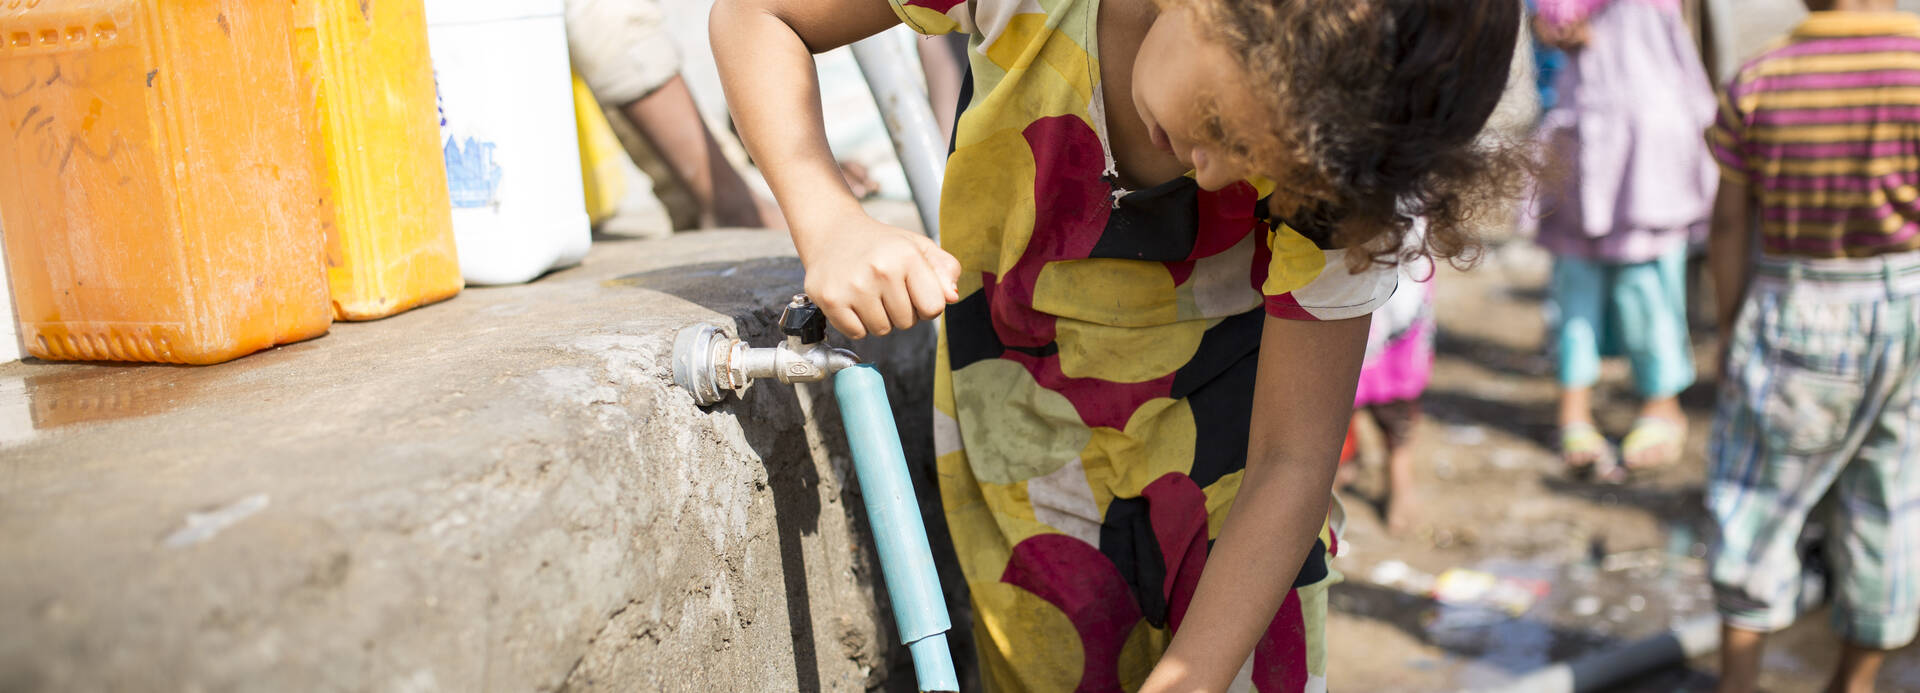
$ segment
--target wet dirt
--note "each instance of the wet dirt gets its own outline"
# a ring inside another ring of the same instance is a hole
[[[1522,240],[1493,249],[1481,265],[1468,273],[1443,268],[1435,288],[1440,331],[1434,377],[1424,400],[1427,415],[1415,434],[1420,514],[1407,532],[1389,537],[1382,523],[1384,472],[1376,437],[1362,430],[1362,458],[1355,483],[1340,493],[1349,515],[1343,555],[1334,564],[1348,579],[1333,590],[1328,628],[1330,688],[1351,691],[1468,691],[1492,689],[1548,664],[1631,643],[1713,610],[1702,559],[1706,549],[1701,496],[1715,379],[1712,328],[1700,322],[1693,327],[1700,381],[1682,396],[1691,426],[1682,462],[1670,468],[1639,472],[1624,486],[1591,483],[1566,472],[1554,452],[1556,390],[1545,342],[1542,306],[1550,260]],[[1820,690],[1837,655],[1823,608],[1771,640],[1762,687],[1776,692]],[[1469,569],[1509,583],[1538,587],[1531,604],[1517,617],[1495,607],[1435,600],[1419,581],[1454,568]],[[1638,411],[1624,363],[1609,361],[1595,397],[1600,428],[1617,444]],[[1645,674],[1608,690],[1615,692],[1711,691],[1717,666],[1711,655]],[[1893,654],[1881,675],[1881,691],[1920,691],[1920,646]]]

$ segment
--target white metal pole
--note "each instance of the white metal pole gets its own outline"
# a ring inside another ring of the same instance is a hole
[[[883,33],[853,44],[851,48],[882,116],[906,175],[911,192],[928,235],[938,241],[939,206],[947,154],[947,148],[925,92],[909,70],[921,70],[918,57],[902,49],[899,43]]]

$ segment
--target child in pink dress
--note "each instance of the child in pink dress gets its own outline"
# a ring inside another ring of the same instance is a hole
[[[1420,398],[1430,380],[1434,354],[1435,325],[1431,286],[1433,271],[1431,262],[1419,261],[1402,265],[1399,289],[1373,316],[1364,364],[1357,385],[1355,401],[1356,422],[1362,412],[1371,415],[1380,429],[1388,449],[1387,472],[1388,489],[1385,520],[1389,534],[1400,534],[1414,523],[1418,502],[1414,484],[1414,434],[1422,415]]]
[[[1713,120],[1713,92],[1676,0],[1538,0],[1535,25],[1542,39],[1568,51],[1569,63],[1558,79],[1559,102],[1544,117],[1540,133],[1550,173],[1541,193],[1538,242],[1555,256],[1550,296],[1551,327],[1559,356],[1561,450],[1568,465],[1611,479],[1621,479],[1610,444],[1595,425],[1591,402],[1603,353],[1624,352],[1633,367],[1635,389],[1644,402],[1640,415],[1620,445],[1626,467],[1656,467],[1678,461],[1686,435],[1686,420],[1676,396],[1695,381],[1686,314],[1685,267],[1690,239],[1702,236],[1716,189],[1714,167],[1698,134]]]

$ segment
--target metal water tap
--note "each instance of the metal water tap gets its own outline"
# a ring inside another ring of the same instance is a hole
[[[677,333],[672,362],[674,382],[691,393],[701,407],[717,403],[729,392],[742,392],[756,379],[772,378],[784,383],[817,382],[833,375],[835,395],[885,584],[892,604],[896,630],[912,657],[919,691],[954,692],[960,690],[947,634],[953,628],[883,378],[873,366],[860,363],[854,353],[823,345],[827,325],[823,313],[804,294],[794,296],[779,318],[785,341],[771,348],[751,348],[712,325],[693,325]]]
[[[743,394],[755,379],[773,379],[786,384],[820,382],[840,371],[859,364],[859,358],[850,351],[825,345],[827,322],[823,312],[804,294],[796,294],[782,312],[779,326],[786,339],[774,347],[755,348],[728,336],[718,327],[706,323],[683,328],[676,337],[673,358],[674,382],[690,392],[701,407],[717,403],[729,392]]]

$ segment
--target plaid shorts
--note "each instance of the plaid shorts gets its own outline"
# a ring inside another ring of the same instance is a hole
[[[1795,549],[1806,521],[1817,516],[1828,525],[1825,552],[1831,564],[1835,631],[1857,646],[1892,649],[1912,641],[1920,622],[1920,251],[1863,259],[1829,260],[1761,260],[1733,335],[1711,442],[1706,504],[1718,533],[1709,561],[1719,609],[1727,624],[1766,633],[1783,628],[1794,621],[1802,568]]]

